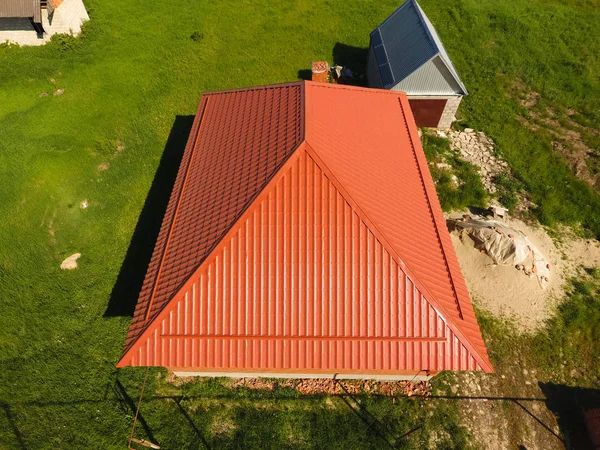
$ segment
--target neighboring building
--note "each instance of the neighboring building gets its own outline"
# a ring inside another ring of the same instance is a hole
[[[81,27],[89,18],[82,0],[0,0],[0,43],[8,42],[23,45],[41,45],[49,41],[53,34],[69,34],[78,35],[81,31]]]
[[[42,7],[41,0],[0,0],[0,18],[7,18],[16,19],[21,18],[30,20],[33,28],[40,33],[43,33],[42,18]]]
[[[406,92],[417,124],[419,126],[446,128],[450,127],[462,98],[467,92],[442,43],[433,26],[415,0],[407,0],[399,8],[371,33],[367,73],[369,86]]]
[[[301,82],[204,94],[185,151],[128,334],[124,352],[117,366],[164,366],[181,375],[423,379],[444,370],[492,370],[448,231],[405,93],[305,81]]]

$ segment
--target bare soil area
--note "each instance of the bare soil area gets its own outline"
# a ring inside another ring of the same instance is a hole
[[[539,249],[550,264],[550,274],[549,281],[545,286],[541,285],[536,277],[527,276],[522,270],[518,270],[513,266],[495,265],[490,257],[474,247],[474,242],[466,235],[453,232],[451,236],[468,289],[475,304],[496,316],[512,319],[524,331],[534,331],[542,326],[553,313],[554,309],[564,296],[565,282],[584,268],[600,267],[600,242],[578,238],[565,230],[560,239],[555,242],[543,227],[531,225],[515,218],[505,218],[504,223],[514,229],[520,231]],[[448,218],[460,217],[463,213],[451,213]]]

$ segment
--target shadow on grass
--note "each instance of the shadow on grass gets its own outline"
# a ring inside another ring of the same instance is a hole
[[[375,436],[380,438],[386,445],[385,446],[393,449],[398,447],[403,444],[404,439],[408,438],[411,434],[421,429],[423,425],[420,425],[406,432],[400,436],[395,436],[392,430],[391,430],[383,423],[368,411],[359,400],[358,396],[351,394],[340,380],[336,380],[336,382],[346,394],[345,396],[339,396],[346,405],[366,426]]]
[[[137,402],[130,397],[122,383],[117,379],[115,383],[114,393],[116,398],[118,399],[133,416],[136,414],[137,406]],[[150,441],[156,443],[157,441],[152,431],[147,422],[140,411],[137,416],[137,421],[141,424],[143,429],[147,436]]]
[[[115,284],[112,291],[108,306],[104,314],[105,317],[124,316],[132,316],[154,248],[160,229],[177,173],[193,123],[194,116],[177,116],[175,120],[165,147],[161,160],[138,221],[125,258]]]
[[[344,80],[344,84],[349,84],[367,87],[367,82],[366,75],[368,48],[356,47],[337,42],[334,46],[332,53],[333,65],[338,65],[348,67],[354,74],[354,79],[350,80]],[[312,76],[312,69],[302,69],[298,71],[297,78],[304,80],[311,80]]]
[[[368,48],[364,48],[352,46],[338,42],[334,45],[333,52],[333,59],[334,65],[344,66],[350,69],[354,74],[354,79],[352,84],[360,86],[367,86],[366,72],[367,68],[367,64]]]
[[[302,80],[308,80],[310,81],[312,77],[312,73],[311,69],[302,69],[298,71],[297,77]]]
[[[0,402],[0,408],[4,413],[11,429],[15,437],[16,443],[18,448],[23,449],[27,448],[23,439],[23,436],[16,424],[13,414],[9,405],[4,403]]]
[[[593,389],[567,386],[550,383],[539,383],[540,387],[547,399],[546,404],[547,408],[556,415],[561,432],[564,438],[566,448],[579,449],[584,450],[596,448],[591,441],[588,431],[586,427],[584,415],[587,410],[600,409],[600,389]]]
[[[182,405],[182,401],[203,400],[211,400],[219,402],[241,398],[236,390],[225,393],[215,393],[199,395],[148,395],[144,397],[144,406],[137,419],[149,440],[156,442],[154,433],[142,414],[150,404],[162,403],[176,406],[172,413],[179,413],[195,436],[197,448],[222,448],[232,440],[243,443],[245,439],[263,433],[268,440],[274,438],[270,433],[278,423],[275,415],[249,410],[245,407],[240,409],[239,423],[244,424],[237,429],[236,436],[216,436],[208,440],[202,430],[204,425],[198,425]],[[559,422],[562,430],[569,426],[567,433],[580,433],[581,429],[565,424],[571,420],[569,409],[562,409],[563,404],[574,395],[582,395],[584,400],[590,391],[598,394],[598,390],[575,388],[568,388],[561,386],[539,384],[548,398],[524,397],[435,395],[422,396],[417,394],[412,396],[400,395],[395,396],[396,400],[413,402],[432,401],[511,401],[520,407],[549,433],[549,437],[562,440],[554,431],[533,414],[525,405],[533,402],[546,403],[549,409],[560,415]],[[345,393],[332,397],[340,398],[352,413],[364,426],[354,439],[365,439],[380,448],[401,448],[411,436],[422,430],[424,423],[399,431],[397,426],[383,422],[372,414],[364,404],[366,397],[352,394],[340,383]],[[105,398],[42,402],[37,400],[12,402],[8,403],[0,401],[0,413],[4,412],[12,429],[18,448],[25,448],[23,437],[16,424],[12,412],[13,408],[41,408],[72,405],[120,404],[132,417],[135,413],[137,401],[128,393],[128,389],[117,379],[112,389],[113,396],[108,395],[110,388],[105,394]],[[285,396],[281,397],[269,396],[272,400],[281,400],[307,403],[306,408],[310,408],[309,404],[325,395],[315,394],[293,397]],[[332,410],[330,417],[333,423],[323,432],[328,433],[340,426],[347,426],[348,422],[339,412],[334,415]],[[264,399],[264,393],[256,392],[254,397],[243,397],[247,399]],[[567,448],[589,448],[575,445],[579,441],[571,440]],[[389,397],[379,394],[368,394],[369,399]],[[310,415],[306,420],[313,421],[317,419]],[[149,407],[152,412],[157,407]],[[298,423],[300,427],[308,424]],[[583,415],[580,407],[579,416]],[[257,429],[257,423],[261,424]],[[582,402],[579,407],[584,406]]]
[[[201,441],[203,445],[207,450],[211,450],[211,449],[201,430],[196,425],[192,418],[181,404],[181,398],[177,398],[175,402],[181,414],[185,419],[188,423],[194,432],[197,438]]]

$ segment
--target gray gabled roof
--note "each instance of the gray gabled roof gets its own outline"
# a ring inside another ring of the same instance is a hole
[[[370,34],[371,42],[379,68],[382,83],[385,88],[391,88],[406,78],[432,59],[438,56],[446,67],[460,89],[460,93],[466,95],[467,91],[451,61],[449,56],[433,26],[421,8],[415,0],[407,0]]]

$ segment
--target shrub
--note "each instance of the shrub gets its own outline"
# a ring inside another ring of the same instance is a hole
[[[204,36],[204,34],[198,31],[194,31],[189,38],[196,42],[203,40]]]

